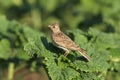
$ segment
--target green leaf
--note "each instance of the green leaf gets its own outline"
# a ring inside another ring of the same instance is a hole
[[[0,42],[0,58],[7,59],[10,57],[11,57],[11,53],[10,44],[8,40],[6,39],[2,39]]]
[[[50,12],[56,9],[57,3],[59,1],[55,0],[38,0],[40,1],[40,5],[42,5],[42,7],[46,10]],[[48,4],[49,4],[49,5],[48,6]]]
[[[116,62],[120,61],[120,48],[113,48],[111,49],[110,50],[110,57],[112,61]]]

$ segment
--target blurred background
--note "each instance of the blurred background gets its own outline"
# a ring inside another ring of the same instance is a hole
[[[48,29],[47,28],[48,24],[50,24],[54,22],[59,22],[62,27],[66,29],[71,29],[78,28],[87,31],[88,28],[90,27],[94,27],[100,30],[107,32],[120,32],[120,5],[119,7],[120,0],[114,0],[116,1],[110,0],[71,0],[0,0],[0,15],[6,15],[8,20],[16,20],[24,24],[26,24],[32,27],[32,28],[47,32]]]
[[[50,32],[50,31],[47,26],[52,23],[57,22],[60,24],[61,28],[63,31],[68,30],[79,29],[84,31],[88,31],[88,29],[92,27],[107,33],[120,33],[120,0],[0,0],[0,16],[6,16],[7,20],[11,21],[14,20],[15,20],[21,23],[29,26],[34,29],[44,33],[47,34]],[[18,69],[16,72],[16,76],[20,77],[26,75],[24,74],[29,73],[29,70],[25,68],[21,68],[23,69]],[[36,80],[40,77],[41,73],[30,73],[24,77],[24,80],[31,80],[29,79],[33,76],[35,77],[36,75]],[[42,73],[42,77],[45,77],[40,80],[48,80],[47,74],[45,73],[44,69],[41,69],[43,74]],[[108,79],[105,80],[113,80],[109,78],[116,76],[116,72],[111,72],[113,73],[109,73]],[[7,75],[7,72],[5,68],[4,73],[4,75],[8,76]],[[34,61],[32,64],[33,68],[35,64],[35,62]],[[2,72],[0,72],[0,76],[2,76],[3,74]],[[0,62],[5,61],[0,59]],[[5,63],[5,65],[3,67],[7,65],[7,63]],[[10,64],[11,68],[13,64]],[[0,66],[0,67],[2,71],[1,65]],[[119,78],[117,75],[117,79]],[[18,80],[17,78],[14,80]],[[1,79],[4,80],[6,79]]]

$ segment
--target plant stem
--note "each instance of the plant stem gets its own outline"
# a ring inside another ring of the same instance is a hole
[[[8,68],[8,80],[13,80],[14,72],[14,63],[12,62],[10,62]]]

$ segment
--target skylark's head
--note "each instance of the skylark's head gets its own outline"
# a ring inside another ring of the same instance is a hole
[[[55,24],[49,25],[48,26],[52,31],[54,33],[60,32],[59,24],[57,23],[53,23]]]

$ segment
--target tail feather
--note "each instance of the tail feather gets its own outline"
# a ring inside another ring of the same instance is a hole
[[[78,51],[81,55],[85,57],[88,61],[91,61],[91,58],[87,55],[86,51],[80,48]]]

